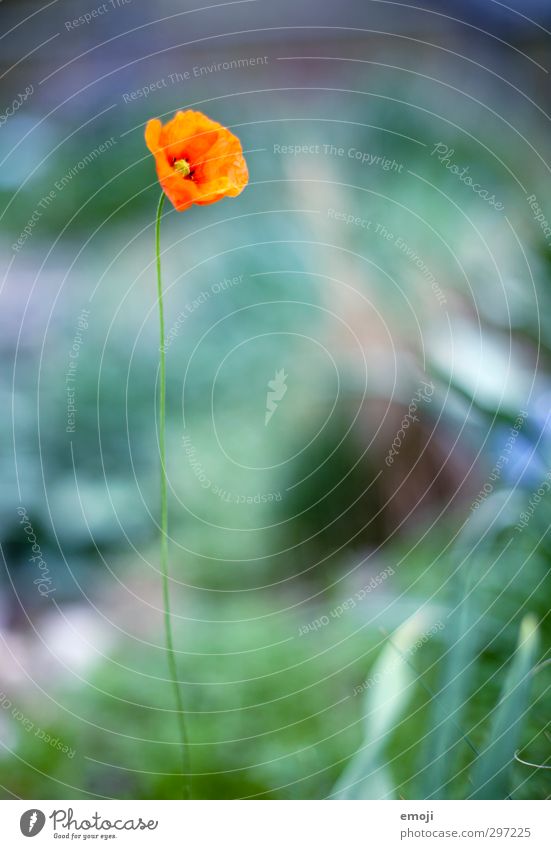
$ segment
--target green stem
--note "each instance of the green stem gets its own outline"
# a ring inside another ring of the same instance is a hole
[[[161,549],[160,547],[163,596],[165,641],[168,666],[173,687],[177,711],[178,726],[181,746],[184,786],[184,798],[191,798],[191,782],[188,741],[183,702],[178,677],[171,621],[168,564],[168,523],[166,457],[166,367],[163,292],[162,285],[160,247],[160,226],[165,197],[162,191],[158,204],[156,217],[155,236],[157,287],[159,311],[160,345],[159,437],[161,484]]]

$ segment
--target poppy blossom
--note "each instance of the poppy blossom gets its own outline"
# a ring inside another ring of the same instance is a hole
[[[204,205],[214,203],[226,196],[234,197],[240,194],[248,183],[248,171],[239,139],[229,130],[200,112],[189,110],[177,112],[164,126],[158,118],[148,121],[145,132],[145,139],[148,148],[155,157],[157,174],[163,190],[178,211],[183,211],[193,204]]]

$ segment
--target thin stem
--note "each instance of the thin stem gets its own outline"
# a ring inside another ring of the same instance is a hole
[[[165,645],[169,672],[173,686],[177,712],[183,770],[184,788],[184,798],[191,798],[191,782],[188,741],[183,702],[178,677],[171,621],[168,564],[168,523],[166,457],[166,367],[163,292],[162,285],[160,247],[160,226],[165,197],[162,191],[158,204],[156,217],[155,236],[156,261],[160,338],[160,380],[159,403],[159,427],[161,518],[161,543],[160,552],[162,579],[164,615]]]

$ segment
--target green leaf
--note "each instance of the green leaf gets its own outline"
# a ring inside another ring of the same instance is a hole
[[[471,744],[461,729],[462,714],[472,685],[473,669],[478,641],[471,581],[477,564],[472,557],[452,578],[452,600],[456,603],[447,621],[446,634],[447,649],[441,662],[442,678],[439,691],[433,696],[431,724],[427,734],[422,782],[422,798],[449,798],[452,794],[452,786],[458,755],[462,746]]]
[[[336,784],[331,797],[339,799],[372,799],[393,798],[393,784],[384,755],[384,749],[390,736],[399,722],[411,697],[418,676],[407,662],[407,656],[416,640],[421,636],[429,623],[425,614],[417,613],[400,626],[383,649],[363,687],[363,741],[361,747],[351,760]]]

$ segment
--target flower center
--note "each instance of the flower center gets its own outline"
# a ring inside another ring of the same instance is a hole
[[[187,160],[183,159],[179,159],[174,161],[173,165],[174,169],[184,177],[187,177],[191,172],[191,168]]]

